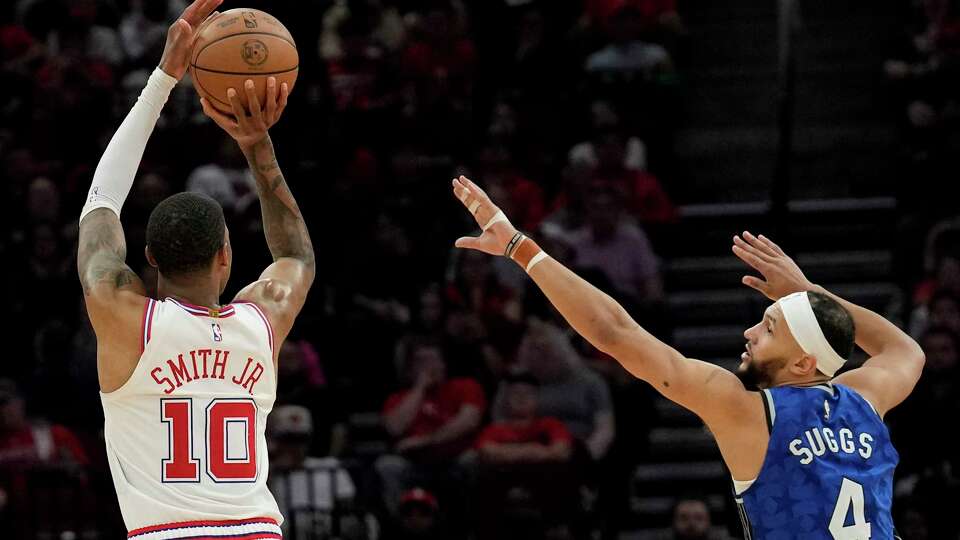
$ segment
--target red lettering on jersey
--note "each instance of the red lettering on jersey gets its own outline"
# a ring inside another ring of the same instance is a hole
[[[182,379],[189,383],[193,380],[189,373],[182,354],[178,354],[178,364],[174,364],[173,360],[167,360],[167,363],[176,382],[176,388],[182,386]]]
[[[225,375],[226,364],[229,356],[229,351],[223,351],[219,350],[215,350],[215,357],[213,367],[211,374],[211,378],[215,378],[224,379]],[[218,374],[218,367],[219,369],[219,377]]]
[[[165,394],[169,394],[176,388],[173,384],[168,377],[158,377],[158,373],[162,372],[162,368],[157,367],[151,370],[151,375],[153,379],[158,385],[167,384],[169,387],[163,390]]]
[[[195,352],[201,356],[203,365],[203,373],[202,378],[208,378],[208,371],[207,362],[208,358],[213,351],[210,349],[201,349]]]
[[[250,375],[242,385],[243,387],[248,389],[250,395],[253,395],[253,390],[254,384],[258,381],[264,370],[263,366],[258,362],[252,371]],[[248,360],[252,361],[252,358]]]
[[[196,351],[191,349],[190,354],[192,362],[193,372],[193,378],[198,380],[199,376],[197,364]]]
[[[250,365],[253,361],[253,358],[248,358],[242,373],[239,378],[235,376],[231,379],[235,384],[242,385],[243,380],[246,375]]]

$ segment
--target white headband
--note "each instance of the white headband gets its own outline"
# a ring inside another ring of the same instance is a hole
[[[802,291],[780,298],[777,303],[780,307],[789,328],[795,339],[805,353],[816,358],[818,370],[831,377],[844,365],[845,361],[830,345],[826,339],[818,323],[806,292]]]

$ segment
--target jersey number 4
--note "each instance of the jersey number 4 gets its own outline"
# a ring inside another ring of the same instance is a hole
[[[871,536],[871,525],[865,520],[865,506],[863,489],[862,485],[847,478],[843,478],[839,494],[828,529],[835,540],[869,540]],[[853,515],[853,525],[845,525],[851,507]]]
[[[205,412],[205,472],[215,482],[249,483],[257,480],[256,431],[257,407],[253,399],[214,399],[207,406]],[[161,460],[161,478],[164,483],[200,483],[200,459],[194,455],[193,399],[161,399],[161,421],[168,427],[168,458]]]

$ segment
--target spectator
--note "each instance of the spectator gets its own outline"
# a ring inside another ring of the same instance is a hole
[[[562,422],[554,418],[538,416],[538,394],[540,383],[533,375],[525,372],[509,373],[503,380],[504,389],[505,419],[489,426],[482,431],[475,444],[482,462],[496,466],[555,463],[562,463],[570,460],[572,437]]]
[[[590,140],[580,142],[571,148],[568,154],[569,165],[585,167],[592,170],[600,166],[597,149],[599,137],[604,134],[619,129],[621,122],[620,117],[610,102],[603,100],[599,100],[591,103],[591,127],[594,137]],[[647,169],[647,148],[643,141],[636,137],[627,137],[621,152],[623,159],[622,165],[625,170],[634,171],[642,171]]]
[[[923,375],[912,397],[889,415],[901,457],[899,469],[908,476],[906,481],[909,485],[917,479],[909,479],[910,475],[921,475],[928,469],[938,470],[941,464],[955,454],[954,445],[946,441],[933,447],[923,442],[924,428],[917,418],[930,418],[960,414],[960,406],[957,399],[960,394],[960,341],[955,333],[945,327],[932,327],[918,340],[927,357]],[[952,432],[945,434],[949,441],[960,442],[959,438]],[[900,486],[899,490],[909,492],[909,488]]]
[[[544,526],[555,527],[567,524],[575,511],[578,492],[577,478],[570,466],[572,451],[572,436],[561,421],[538,415],[538,397],[539,381],[531,374],[523,372],[507,374],[503,381],[504,419],[485,428],[476,443],[480,464],[478,498],[481,538],[501,538],[505,531],[516,528],[511,522],[520,507],[527,511],[534,510],[543,515]]]
[[[929,521],[923,508],[918,504],[912,501],[902,501],[899,505],[900,509],[897,513],[898,517],[896,520],[897,528],[897,532],[901,534],[902,540],[930,540],[929,525]]]
[[[945,327],[955,333],[960,334],[960,297],[955,293],[948,290],[941,290],[934,293],[926,303],[918,306],[913,310],[910,320],[911,335],[920,337],[928,328],[938,326]]]
[[[338,456],[345,450],[346,440],[345,413],[328,382],[318,352],[310,342],[300,339],[288,338],[281,347],[278,357],[278,377],[277,402],[287,405],[298,405],[306,408],[311,414],[312,433],[310,451],[316,454]]]
[[[268,484],[285,519],[283,526],[284,537],[296,540],[307,540],[315,538],[322,531],[328,533],[344,533],[345,528],[352,531],[344,536],[359,539],[357,530],[361,527],[361,521],[350,514],[356,494],[355,486],[350,476],[337,459],[311,457],[308,452],[314,431],[312,417],[309,410],[297,405],[285,405],[276,408],[270,415],[268,421],[268,444],[271,462]]]
[[[711,531],[712,523],[708,504],[704,499],[697,497],[685,497],[677,500],[674,505],[672,515],[671,540],[710,540],[716,538]]]
[[[8,516],[16,517],[57,514],[45,522],[26,519],[14,519],[8,523],[3,523],[5,532],[15,537],[22,537],[59,524],[64,520],[76,520],[79,512],[88,507],[88,500],[81,500],[69,508],[57,508],[58,501],[65,495],[80,498],[86,487],[86,467],[89,463],[86,452],[75,435],[64,426],[49,423],[43,419],[27,417],[24,398],[16,384],[9,379],[0,379],[0,482],[7,498]]]
[[[652,78],[655,74],[672,71],[671,61],[667,50],[661,46],[653,43],[642,41],[640,37],[643,29],[643,16],[637,9],[629,6],[619,9],[611,15],[609,23],[609,35],[611,43],[588,57],[585,64],[586,71],[591,73],[616,75],[624,78],[637,76],[641,78]]]
[[[439,509],[438,501],[432,493],[420,487],[416,487],[404,492],[399,501],[398,508],[398,517],[393,529],[386,532],[385,540],[445,540]]]
[[[383,420],[385,428],[394,441],[394,454],[381,456],[375,466],[382,482],[384,503],[394,516],[401,493],[419,476],[431,476],[431,469],[439,469],[439,477],[449,477],[457,459],[464,451],[471,447],[486,408],[486,399],[478,382],[467,378],[447,379],[445,361],[441,347],[436,342],[425,341],[412,344],[406,367],[407,388],[389,396],[383,407]]]
[[[590,194],[587,204],[587,224],[571,235],[571,243],[576,254],[574,263],[578,269],[596,268],[606,275],[617,291],[634,303],[649,304],[660,301],[663,296],[663,288],[656,256],[644,231],[627,220],[623,215],[619,198],[609,190],[598,190]]]
[[[553,324],[532,320],[521,342],[517,355],[518,368],[529,370],[539,382],[538,403],[538,416],[556,418],[563,423],[580,446],[592,460],[601,460],[606,455],[615,436],[614,417],[609,389],[601,378],[583,365],[581,359],[568,340]],[[507,401],[502,391],[495,401],[494,420],[502,420],[506,417]]]

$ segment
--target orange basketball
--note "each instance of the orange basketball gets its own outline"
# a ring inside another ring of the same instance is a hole
[[[231,109],[227,96],[227,88],[235,88],[242,103],[248,107],[243,83],[248,79],[253,80],[261,106],[265,103],[267,78],[272,76],[277,79],[278,91],[282,83],[286,82],[291,92],[297,77],[299,61],[296,46],[290,33],[278,20],[267,13],[254,9],[239,8],[226,11],[207,20],[199,29],[191,54],[190,71],[195,89],[217,109],[229,113]]]

